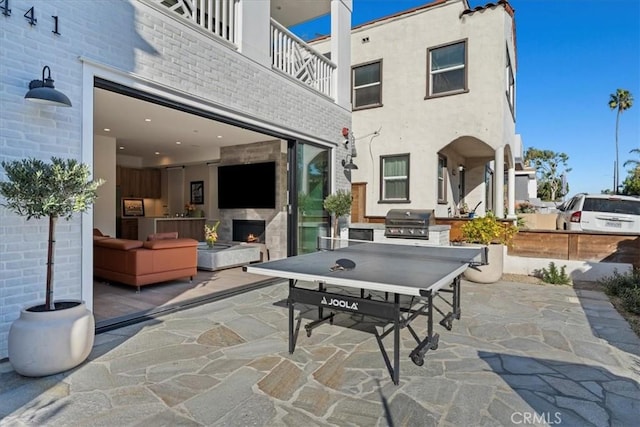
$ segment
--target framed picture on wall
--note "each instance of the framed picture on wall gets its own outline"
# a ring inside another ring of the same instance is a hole
[[[204,181],[191,181],[190,186],[190,204],[196,205],[200,205],[204,204]]]
[[[145,215],[144,207],[144,203],[143,199],[134,199],[129,198],[125,199],[122,199],[122,209],[123,209],[122,213],[123,217],[137,217]]]

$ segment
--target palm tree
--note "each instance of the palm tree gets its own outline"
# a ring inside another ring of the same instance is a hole
[[[618,139],[619,119],[622,112],[632,107],[633,103],[633,98],[631,94],[628,90],[618,89],[615,94],[610,94],[609,106],[611,110],[617,110],[616,123],[616,133],[615,137],[616,149],[616,155],[614,177],[614,194],[618,193],[619,166],[618,149]]]
[[[633,165],[632,166],[634,169],[640,167],[640,160],[630,159],[624,162],[623,166]],[[639,148],[635,148],[635,149],[630,150],[630,153],[640,154],[640,150]]]

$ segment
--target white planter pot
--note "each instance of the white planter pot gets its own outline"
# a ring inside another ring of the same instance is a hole
[[[488,265],[467,268],[464,273],[464,278],[470,281],[478,283],[494,283],[501,279],[504,269],[504,250],[505,246],[500,244],[490,244],[488,247]]]
[[[68,370],[82,363],[89,355],[93,346],[95,335],[95,322],[93,314],[87,309],[85,303],[81,301],[64,300],[55,302],[56,306],[62,305],[67,308],[50,311],[34,312],[27,309],[22,310],[20,316],[11,326],[8,338],[8,350],[10,362],[16,372],[24,376],[35,377],[50,375]]]

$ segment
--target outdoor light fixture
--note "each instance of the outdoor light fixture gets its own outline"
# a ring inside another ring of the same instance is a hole
[[[44,66],[42,73],[42,80],[32,80],[29,84],[29,90],[24,98],[30,101],[48,105],[72,107],[72,105],[67,96],[55,89],[53,78],[52,80],[49,66]],[[45,79],[45,73],[47,73],[47,77]]]
[[[342,166],[347,170],[353,170],[358,169],[358,166],[353,163],[352,156],[348,155],[347,154],[347,158],[342,160]],[[348,163],[347,161],[348,159]]]
[[[459,165],[458,168],[459,171],[462,172],[466,169],[465,168],[464,165]]]

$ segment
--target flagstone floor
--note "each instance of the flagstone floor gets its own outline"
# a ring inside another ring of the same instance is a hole
[[[413,364],[407,356],[416,343],[406,329],[402,330],[400,385],[392,384],[371,329],[374,323],[349,315],[340,315],[333,324],[321,324],[309,337],[300,332],[294,354],[288,354],[287,283],[280,283],[98,335],[89,361],[69,372],[39,379],[23,378],[12,371],[9,363],[0,364],[0,426],[178,426],[508,426],[513,425],[636,426],[640,409],[640,341],[601,292],[576,290],[569,286],[527,284],[503,281],[485,286],[462,281],[462,316],[450,332],[437,324],[440,340],[439,349],[427,352],[423,367]],[[302,313],[301,324],[305,324],[312,313]]]

